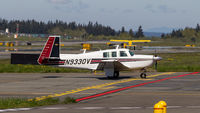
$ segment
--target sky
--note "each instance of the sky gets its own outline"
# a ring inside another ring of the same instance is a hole
[[[16,19],[22,20],[33,19],[40,21],[57,20],[61,20],[66,22],[70,22],[74,21],[83,24],[87,24],[89,21],[101,23],[101,24],[110,26],[118,31],[123,25],[128,31],[131,27],[135,32],[140,25],[141,25],[145,31],[164,32],[162,31],[168,32],[170,27],[170,29],[176,28],[195,27],[200,21],[200,16],[199,12],[200,8],[200,0],[0,0],[0,18],[11,20]]]

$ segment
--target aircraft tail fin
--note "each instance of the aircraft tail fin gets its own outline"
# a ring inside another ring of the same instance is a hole
[[[49,36],[47,41],[41,53],[39,58],[38,59],[38,63],[41,64],[45,64],[47,60],[48,59],[52,58],[59,59],[60,57],[60,44],[59,46],[60,40],[59,42],[60,38],[59,36]]]

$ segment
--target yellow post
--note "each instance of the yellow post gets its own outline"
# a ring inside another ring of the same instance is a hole
[[[91,44],[85,43],[83,45],[82,43],[82,48],[88,50],[92,49],[91,48]]]
[[[158,103],[154,105],[154,113],[164,113],[163,110],[163,106],[159,103]]]
[[[127,44],[125,43],[123,43],[123,48],[127,48]]]
[[[14,43],[12,42],[10,42],[9,46],[12,47],[14,46]]]
[[[10,43],[8,42],[6,42],[6,47],[9,47]]]
[[[109,45],[112,43],[108,42],[105,44]]]
[[[191,47],[191,45],[185,45],[185,47]]]
[[[164,101],[160,101],[159,104],[161,104],[163,108],[163,113],[167,113],[167,103]]]

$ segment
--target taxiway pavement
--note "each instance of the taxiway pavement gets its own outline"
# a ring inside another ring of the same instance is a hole
[[[4,98],[5,97],[26,97],[31,98],[52,95],[61,98],[68,96],[76,98],[80,98],[116,89],[135,85],[149,82],[163,79],[180,75],[189,74],[186,76],[169,79],[154,83],[144,85],[117,92],[111,94],[98,97],[87,100],[81,101],[79,103],[66,105],[59,105],[40,107],[36,108],[32,108],[26,111],[14,111],[21,113],[53,113],[57,112],[62,113],[86,113],[90,112],[97,113],[120,113],[124,112],[129,113],[152,113],[154,104],[161,100],[167,101],[168,107],[168,112],[173,113],[186,113],[190,112],[195,113],[200,113],[200,74],[198,73],[194,74],[190,74],[190,72],[180,72],[176,73],[170,72],[164,73],[150,73],[150,76],[146,79],[139,79],[139,73],[122,73],[120,78],[111,80],[107,79],[102,73],[95,75],[88,73],[66,73],[54,74],[56,73],[46,74],[0,74],[0,96]]]

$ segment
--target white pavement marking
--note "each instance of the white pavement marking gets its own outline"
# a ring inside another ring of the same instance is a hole
[[[144,107],[147,109],[153,109],[155,107]]]
[[[193,109],[197,108],[200,108],[200,106],[188,106],[185,108],[195,108]]]
[[[47,107],[45,108],[41,108],[44,110],[54,110],[65,109],[69,109],[66,107]]]
[[[0,110],[0,112],[7,112],[4,110]]]
[[[90,110],[101,109],[105,109],[105,107],[81,107],[77,108],[74,109],[81,109]]]
[[[26,111],[27,110],[31,110],[33,108],[19,108],[16,110]]]
[[[110,109],[123,110],[138,109],[141,109],[143,107],[111,107]]]
[[[16,109],[5,109],[5,111],[19,111]]]
[[[166,107],[170,109],[171,107],[171,109],[176,108],[180,108],[184,106],[168,106]]]
[[[15,109],[8,109],[0,110],[0,112],[8,112],[21,111],[25,111],[33,109],[31,108],[17,108]]]

